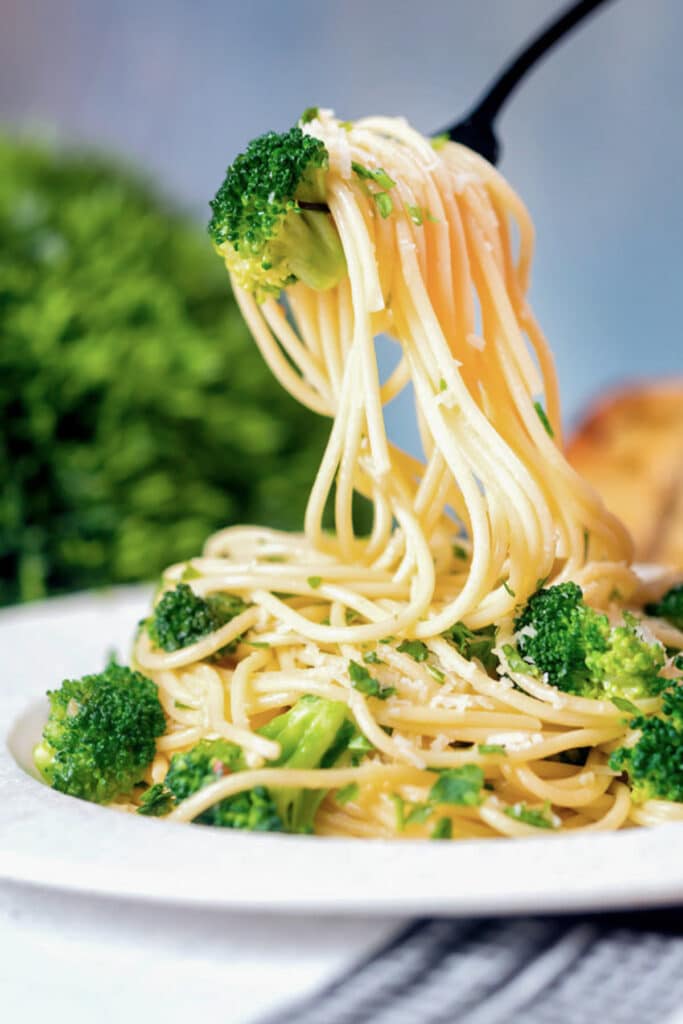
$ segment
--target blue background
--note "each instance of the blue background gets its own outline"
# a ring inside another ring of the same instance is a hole
[[[61,136],[111,146],[146,166],[201,217],[226,165],[249,138],[269,128],[285,129],[308,104],[331,106],[345,119],[370,113],[403,114],[423,131],[435,130],[462,113],[504,61],[544,21],[564,5],[548,0],[439,0],[315,3],[304,0],[247,2],[162,0],[0,0],[0,120],[54,127]],[[531,299],[556,353],[568,421],[602,388],[638,376],[670,375],[683,369],[681,254],[683,155],[682,107],[683,93],[683,6],[679,0],[616,0],[564,44],[519,90],[502,117],[503,171],[526,201],[537,224],[537,253]],[[403,409],[391,408],[391,430],[398,443],[412,446],[410,419]]]

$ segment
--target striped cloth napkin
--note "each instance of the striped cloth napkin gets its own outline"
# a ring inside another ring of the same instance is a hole
[[[422,919],[411,924],[377,952],[308,999],[264,1019],[263,1024],[433,1024],[511,1024],[653,1024],[683,1022],[683,907],[664,911],[587,917],[537,917],[502,919]]]

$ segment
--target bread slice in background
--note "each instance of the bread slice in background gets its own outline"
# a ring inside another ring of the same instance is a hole
[[[633,535],[638,561],[683,568],[683,377],[677,379],[633,384],[601,396],[590,408],[567,445],[567,457],[576,470],[596,488],[611,511],[621,518]]]

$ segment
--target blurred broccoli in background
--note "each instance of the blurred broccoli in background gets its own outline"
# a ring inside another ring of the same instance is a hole
[[[210,531],[239,520],[288,528],[300,525],[307,492],[330,425],[295,403],[271,376],[240,318],[223,269],[204,230],[181,215],[134,173],[90,152],[66,151],[0,134],[0,479],[0,605],[110,583],[152,579],[165,565],[198,552]]]

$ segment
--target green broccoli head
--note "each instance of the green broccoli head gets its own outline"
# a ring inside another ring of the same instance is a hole
[[[683,581],[671,587],[657,602],[650,603],[645,606],[645,610],[648,615],[656,616],[666,620],[679,630],[683,630]]]
[[[354,762],[353,742],[358,732],[349,720],[345,704],[309,695],[301,698],[289,711],[279,715],[259,731],[260,735],[279,742],[282,753],[268,766],[298,769],[326,768]],[[195,818],[195,823],[257,831],[284,831],[292,833],[309,833],[313,831],[315,815],[326,791],[284,787],[267,789],[256,787],[219,802]],[[143,798],[140,814],[166,814],[171,806],[186,799],[225,774],[244,770],[247,764],[239,747],[225,740],[202,740],[187,753],[173,755],[162,793],[153,786]]]
[[[164,784],[171,806],[186,799],[191,795],[229,773],[242,770],[246,767],[241,748],[223,739],[202,740],[190,750],[173,756]],[[258,787],[214,804],[195,819],[196,823],[227,828],[244,829],[254,831],[282,831],[282,824],[272,800],[263,788]]]
[[[442,635],[456,647],[463,657],[469,660],[475,658],[481,662],[487,672],[495,677],[498,660],[493,652],[496,642],[496,627],[492,625],[476,630],[470,630],[463,622],[458,622]]]
[[[587,650],[586,663],[591,679],[601,686],[607,697],[619,696],[629,699],[636,699],[657,695],[667,684],[667,680],[661,677],[660,673],[666,661],[665,651],[659,643],[649,641],[640,635],[636,617],[627,612],[624,616],[624,625],[615,627],[610,632],[607,650],[602,651],[594,648]]]
[[[581,587],[572,582],[566,582],[552,587],[540,589],[530,598],[521,614],[515,621],[518,649],[524,659],[546,674],[550,683],[567,692],[588,696],[597,696],[597,690],[586,668],[587,651],[602,651],[606,649],[609,632],[609,622],[606,616],[597,614],[584,603]]]
[[[197,642],[208,634],[218,629],[247,608],[245,602],[236,595],[224,593],[211,594],[205,599],[195,594],[187,583],[179,583],[175,588],[166,592],[155,607],[153,615],[146,621],[146,628],[153,643],[167,652],[173,652]],[[234,648],[235,641],[221,650],[227,654],[227,648]]]
[[[608,764],[613,770],[626,772],[635,799],[638,803],[648,799],[658,799],[683,803],[683,685],[679,685],[664,693],[662,715],[653,717],[637,716],[630,721],[631,728],[640,732],[635,745],[621,747],[612,753]]]
[[[606,615],[598,613],[585,604],[581,588],[573,582],[568,582],[539,590],[531,597],[515,623],[518,650],[524,660],[546,675],[548,683],[568,693],[596,699],[609,699],[615,696],[634,699],[657,695],[666,684],[659,674],[664,664],[664,651],[658,643],[650,642],[639,634],[637,618],[626,613],[624,625],[612,628]]]
[[[102,673],[86,676],[77,680],[65,680],[59,690],[49,692],[50,711],[41,742],[34,750],[34,761],[41,774],[52,787],[67,794],[98,803],[107,803],[119,795],[128,794],[143,777],[155,754],[156,740],[165,730],[165,719],[154,682],[141,675],[112,661]]]
[[[188,751],[173,755],[165,781],[166,787],[170,790],[177,801],[182,801],[218,778],[230,772],[242,770],[245,766],[241,748],[232,742],[219,738],[211,740],[202,740]]]
[[[328,167],[328,153],[322,141],[295,127],[284,133],[269,132],[253,140],[227,170],[226,177],[210,205],[213,212],[208,231],[238,284],[260,298],[279,294],[284,287],[298,280],[317,290],[324,290],[337,284],[347,271],[338,233],[327,211],[318,208],[326,201],[325,181]]]

